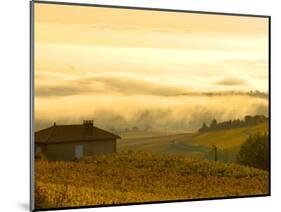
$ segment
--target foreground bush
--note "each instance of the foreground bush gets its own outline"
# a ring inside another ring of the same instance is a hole
[[[257,168],[263,169],[265,170],[269,170],[269,139],[268,134],[264,134],[256,133],[258,134],[251,135],[247,138],[246,142],[241,146],[240,151],[237,157],[237,162],[243,165],[251,166]]]

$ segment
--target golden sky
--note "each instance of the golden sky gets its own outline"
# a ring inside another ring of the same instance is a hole
[[[61,110],[68,111],[73,116],[74,110],[88,110],[98,104],[100,108],[107,106],[103,102],[111,104],[127,105],[132,97],[144,101],[151,98],[169,102],[166,97],[171,97],[190,92],[213,92],[236,91],[247,92],[251,90],[259,90],[268,93],[268,19],[264,18],[214,15],[136,10],[119,9],[61,5],[35,3],[35,90],[36,116],[42,117],[49,113],[55,114],[58,109],[53,106],[55,102],[60,102]],[[138,105],[125,107],[135,110]],[[179,104],[178,100],[173,99],[174,103],[169,104]]]

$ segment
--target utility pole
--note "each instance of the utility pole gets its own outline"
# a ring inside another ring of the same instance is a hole
[[[217,161],[218,157],[217,159],[217,148],[213,143],[212,145],[214,149],[214,161]]]

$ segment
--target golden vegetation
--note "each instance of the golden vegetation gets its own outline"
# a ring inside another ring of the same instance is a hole
[[[42,160],[36,161],[36,208],[45,208],[96,205],[140,202],[153,201],[178,200],[200,198],[225,197],[234,196],[268,194],[268,172],[234,164],[228,164],[211,161],[193,160],[184,156],[172,156],[140,152],[135,152],[129,151],[106,155],[102,155],[91,158],[83,158],[82,160],[69,162],[50,162]]]
[[[256,125],[237,128],[222,130],[206,132],[207,133],[200,133],[194,137],[192,138],[191,143],[197,145],[210,146],[214,143],[217,147],[224,148],[232,148],[236,146],[240,146],[241,144],[245,142],[249,135],[254,134],[259,132],[259,133],[263,134],[268,132],[268,122],[266,121],[264,122]]]
[[[221,151],[223,150],[229,159],[228,161],[235,162],[236,155],[237,155],[240,149],[241,144],[245,142],[249,135],[252,135],[258,133],[265,134],[263,133],[268,133],[268,122],[264,122],[256,125],[250,126],[212,131],[201,133],[188,133],[165,135],[164,133],[161,137],[159,133],[151,137],[147,137],[143,136],[148,132],[138,132],[135,134],[131,131],[128,137],[127,133],[125,136],[121,135],[122,139],[117,141],[117,150],[120,151],[134,150],[141,151],[146,151],[154,153],[160,153],[176,155],[183,155],[188,156],[195,159],[203,159],[205,154],[212,150],[212,145],[216,145]]]

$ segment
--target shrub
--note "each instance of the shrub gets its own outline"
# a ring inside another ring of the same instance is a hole
[[[269,169],[269,139],[268,134],[264,134],[256,133],[258,134],[250,135],[242,146],[241,145],[240,151],[237,156],[237,162],[243,165],[251,166],[257,168],[267,170]]]

